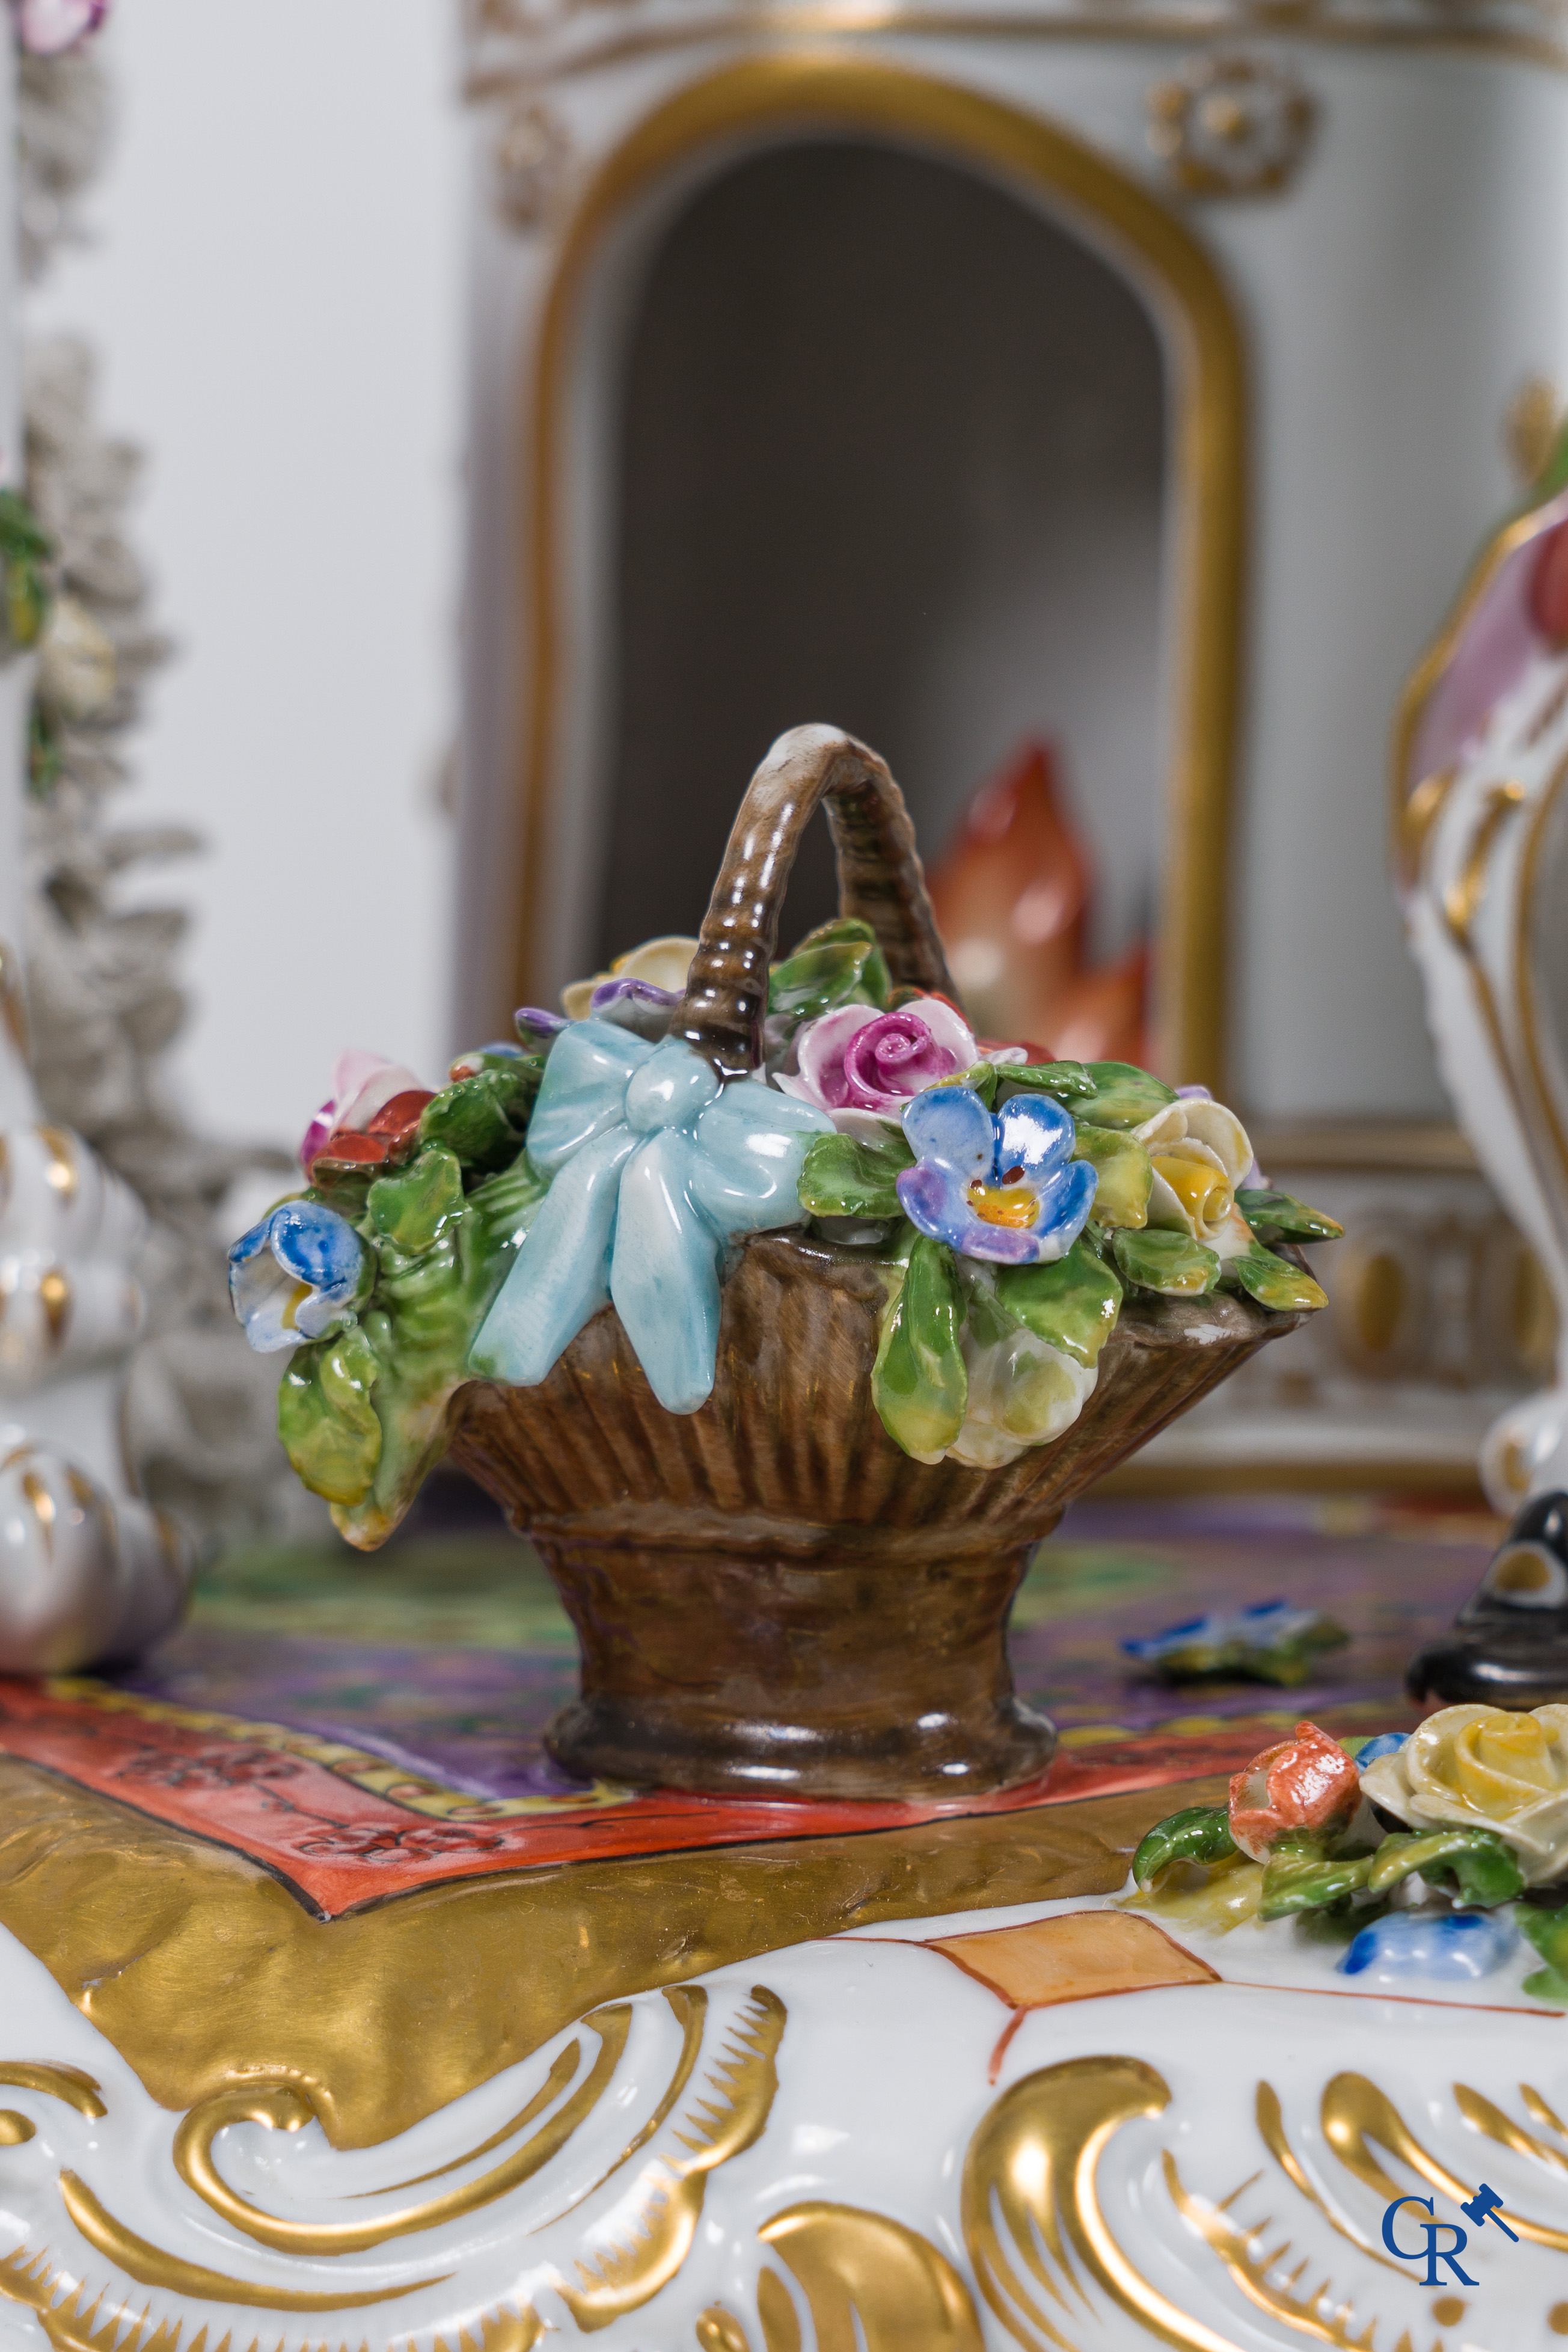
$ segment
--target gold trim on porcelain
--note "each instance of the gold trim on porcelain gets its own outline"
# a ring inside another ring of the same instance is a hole
[[[1456,944],[1468,954],[1470,950],[1472,928],[1487,889],[1492,854],[1505,824],[1521,810],[1526,796],[1524,785],[1511,779],[1489,786],[1458,875],[1442,895],[1444,919]]]
[[[563,484],[571,367],[588,277],[610,226],[678,163],[731,149],[738,135],[831,130],[909,142],[984,171],[1064,215],[1074,228],[1110,250],[1164,321],[1176,397],[1173,455],[1176,547],[1169,608],[1178,636],[1176,703],[1166,787],[1166,844],[1160,954],[1163,1065],[1174,1076],[1224,1091],[1230,814],[1239,690],[1246,530],[1247,400],[1244,352],[1237,316],[1215,261],[1178,215],[1120,166],[1061,126],[971,89],[863,54],[778,53],[745,58],[680,90],[639,121],[596,171],[565,230],[543,310],[532,390],[530,694],[522,758],[518,1002],[540,1001],[547,983],[536,950],[549,885],[545,863],[557,799],[563,682],[569,656],[564,619]]]
[[[1568,1184],[1568,1136],[1548,1078],[1540,1036],[1534,964],[1531,950],[1543,832],[1568,772],[1568,757],[1561,760],[1536,799],[1522,850],[1513,941],[1514,983],[1525,1062],[1532,1094],[1557,1159],[1559,1176]]]
[[[1409,889],[1416,880],[1419,855],[1453,779],[1423,776],[1411,781],[1416,737],[1431,697],[1454,657],[1462,636],[1507,560],[1537,532],[1540,510],[1563,495],[1563,483],[1551,480],[1487,543],[1443,625],[1406,679],[1396,708],[1391,744],[1389,817],[1392,864],[1401,888]]]
[[[914,1916],[1117,1891],[1141,1836],[1175,1803],[1223,1798],[1223,1779],[1190,1782],[1180,1801],[1166,1787],[1010,1813],[951,1818],[903,1829],[499,1874],[408,1893],[328,1923],[315,1917],[268,1871],[223,1847],[0,1755],[0,1918],[139,2075],[153,2099],[180,2114],[257,2084],[289,2084],[308,2101],[332,2147],[363,2147],[391,2137],[524,2057],[597,2005],[752,1959],[784,1944]]]
[[[1173,2299],[1120,2233],[1099,2172],[1113,2139],[1141,2123],[1161,2126],[1156,2157],[1172,2213],[1212,2255],[1219,2277],[1190,2273],[1206,2295],[1225,2281],[1286,2330],[1348,2352],[1368,2352],[1383,2324],[1334,2283],[1308,2246],[1291,2267],[1297,2220],[1246,2217],[1274,2201],[1281,2182],[1366,2261],[1409,2281],[1339,2205],[1340,2172],[1383,2206],[1398,2195],[1386,2158],[1462,2207],[1473,2188],[1413,2131],[1393,2098],[1368,2075],[1346,2069],[1324,2083],[1315,2100],[1321,2154],[1310,2171],[1293,2147],[1281,2100],[1269,2081],[1257,2081],[1252,2109],[1264,2162],[1222,2197],[1189,2188],[1171,2143],[1183,2130],[1168,2081],[1147,2059],[1115,2051],[1068,2058],[1023,2075],[990,2101],[967,2137],[950,2249],[879,2210],[811,2198],[757,2221],[755,2246],[787,2272],[760,2268],[752,2291],[764,2352],[800,2352],[802,2304],[816,2344],[877,2352],[984,2352],[980,2303],[1016,2341],[1079,2352],[1081,2318],[1103,2303],[1175,2352],[1236,2352],[1231,2336]],[[134,2308],[115,2281],[92,2290],[66,2264],[24,2244],[0,2261],[0,2294],[36,2312],[55,2352],[168,2352],[196,2327],[184,2302],[296,2313],[344,2312],[450,2283],[458,2319],[431,2332],[435,2352],[454,2334],[467,2352],[528,2352],[545,2329],[533,2302],[476,2313],[467,2299],[460,2241],[431,2255],[454,2266],[441,2275],[359,2291],[242,2282],[152,2243],[120,2222],[73,2170],[61,2168],[55,2184],[71,2224],[121,2275],[172,2299],[173,2309]],[[776,1992],[753,1984],[672,2137],[627,2189],[569,2281],[552,2258],[536,2272],[587,2334],[647,2305],[680,2273],[696,2242],[708,2176],[762,2139],[772,2119],[787,2010]],[[1530,2166],[1537,2192],[1555,2197],[1568,2166],[1563,2121],[1529,2083],[1516,2092],[1538,2134],[1469,2084],[1451,2083],[1452,2102],[1467,2131]],[[736,2311],[710,2303],[694,2324],[700,2352],[752,2352],[752,2336]],[[1497,2215],[1511,2235],[1561,2253],[1568,2233],[1510,2201]],[[1155,2210],[1117,2167],[1116,2207],[1145,2242]],[[231,2105],[226,2122],[289,2120],[279,2107]],[[689,1985],[685,2021],[700,2034],[706,1991]],[[649,2144],[646,2129],[629,2143],[598,2188]],[[576,2196],[522,2236],[531,2241],[583,2201]],[[349,2252],[320,2243],[278,2245],[285,2254]],[[683,2092],[692,2080],[686,2036],[676,2067]],[[1287,1994],[1293,1989],[1238,1983],[1229,1991]],[[1439,2105],[1426,2102],[1425,2130],[1444,2126]],[[603,2016],[578,2020],[604,2035]],[[413,2338],[394,2333],[384,2352]],[[658,2119],[677,2112],[667,2095]]]
[[[312,2259],[364,2252],[395,2238],[426,2231],[478,2211],[533,2178],[567,2143],[605,2092],[623,2054],[631,2022],[630,2007],[622,2002],[589,2013],[582,2021],[599,2037],[599,2050],[589,2074],[544,2125],[491,2170],[419,2204],[350,2222],[310,2222],[277,2217],[254,2205],[224,2179],[214,2158],[213,2140],[234,2124],[251,2122],[290,2132],[317,2118],[310,2102],[290,2084],[260,2084],[206,2102],[186,2114],[174,2137],[173,2158],[182,2179],[229,2224],[273,2251]],[[582,2047],[574,2042],[556,2060],[536,2103],[536,2111],[554,2099],[578,2069]]]
[[[1223,20],[1170,10],[1139,16],[1094,7],[1062,13],[1031,8],[976,11],[900,5],[898,0],[826,0],[826,5],[707,10],[679,22],[629,26],[576,49],[547,46],[549,36],[518,37],[515,61],[470,68],[463,95],[480,105],[637,58],[726,41],[817,42],[866,36],[1113,44],[1119,47],[1205,47],[1257,38],[1366,51],[1423,51],[1526,64],[1556,72],[1568,71],[1568,45],[1561,37],[1435,21],[1430,25],[1315,20],[1300,6],[1265,16],[1249,13]],[[565,14],[578,16],[595,0],[578,0]]]
[[[337,2287],[314,2292],[240,2280],[192,2263],[142,2239],[105,2208],[94,2191],[68,2168],[58,2179],[60,2200],[73,2225],[91,2248],[140,2284],[197,2300],[275,2311],[329,2312],[384,2304],[445,2282],[453,2274],[447,2273],[356,2292]]]

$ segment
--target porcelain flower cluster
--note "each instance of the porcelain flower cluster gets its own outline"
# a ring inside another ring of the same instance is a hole
[[[1131,1902],[1221,1928],[1292,1920],[1343,1944],[1343,1973],[1463,1979],[1491,1973],[1524,1937],[1543,1961],[1523,1986],[1536,1999],[1568,2005],[1568,1706],[1544,1706],[1526,1714],[1473,1703],[1442,1708],[1413,1732],[1342,1743],[1308,1721],[1232,1779],[1227,1806],[1188,1807],[1156,1825],[1136,1850]]]
[[[1133,1066],[1042,1060],[1029,1045],[978,1040],[956,1005],[931,992],[894,989],[870,927],[845,919],[814,931],[771,973],[763,1067],[729,1079],[674,1030],[695,940],[657,939],[563,993],[564,1014],[525,1008],[510,1040],[460,1057],[438,1090],[376,1055],[346,1053],[300,1148],[306,1191],[276,1208],[230,1252],[234,1305],[256,1347],[294,1350],[281,1385],[280,1426],[295,1466],[356,1541],[375,1542],[396,1519],[438,1446],[448,1397],[473,1376],[527,1387],[543,1381],[589,1318],[612,1305],[655,1394],[674,1413],[700,1409],[713,1387],[725,1274],[744,1235],[808,1225],[821,1244],[867,1255],[884,1272],[887,1300],[871,1382],[884,1428],[914,1458],[991,1467],[1061,1434],[1083,1409],[1128,1290],[1195,1298],[1223,1284],[1282,1312],[1321,1305],[1323,1293],[1274,1243],[1330,1239],[1338,1227],[1259,1181],[1240,1120],[1198,1088],[1177,1090]]]

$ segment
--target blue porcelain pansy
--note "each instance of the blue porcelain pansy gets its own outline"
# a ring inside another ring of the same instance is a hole
[[[251,1347],[260,1351],[279,1350],[320,1337],[346,1319],[369,1294],[374,1266],[371,1254],[348,1221],[320,1202],[297,1198],[281,1203],[231,1246],[228,1254],[230,1298]]]
[[[1047,1095],[1017,1094],[994,1115],[974,1090],[963,1085],[937,1085],[914,1097],[902,1112],[903,1130],[918,1163],[898,1176],[897,1192],[904,1212],[921,1233],[946,1244],[961,1255],[1011,1265],[1054,1261],[1066,1254],[1086,1223],[1096,1192],[1097,1173],[1089,1163],[1071,1160],[1076,1129],[1070,1115]]]
[[[694,1412],[710,1395],[715,1376],[723,1257],[732,1236],[802,1223],[797,1186],[809,1139],[833,1129],[826,1115],[757,1082],[721,1083],[708,1060],[679,1038],[652,1043],[601,1018],[574,1022],[554,1040],[529,1129],[528,1157],[551,1185],[469,1355],[473,1370],[517,1387],[537,1385],[592,1316],[612,1301],[656,1396],[671,1412]]]
[[[1342,1974],[1367,1977],[1374,1984],[1409,1979],[1453,1982],[1474,1981],[1494,1973],[1507,1959],[1520,1938],[1507,1915],[1491,1910],[1432,1913],[1410,1911],[1391,1913],[1359,1931],[1338,1965]]]

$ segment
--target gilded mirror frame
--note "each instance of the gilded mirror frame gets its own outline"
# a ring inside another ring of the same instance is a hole
[[[1144,296],[1161,330],[1171,394],[1171,528],[1164,597],[1173,639],[1157,960],[1161,1063],[1174,1076],[1225,1090],[1233,792],[1242,660],[1243,586],[1247,552],[1247,376],[1239,320],[1214,257],[1174,212],[1129,173],[1061,126],[986,95],[862,52],[752,56],[679,89],[637,123],[595,171],[564,228],[544,302],[530,386],[527,544],[526,704],[521,730],[519,929],[511,963],[519,1002],[541,1002],[548,980],[538,953],[562,762],[563,712],[572,654],[565,621],[563,483],[569,404],[587,292],[607,235],[673,171],[731,157],[746,135],[848,133],[895,142],[982,173],[1086,239]]]

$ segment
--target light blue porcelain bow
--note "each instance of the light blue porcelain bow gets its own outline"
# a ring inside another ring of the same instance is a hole
[[[796,1188],[810,1138],[833,1129],[826,1114],[756,1082],[722,1084],[706,1058],[679,1038],[652,1044],[603,1020],[571,1024],[552,1048],[528,1132],[528,1157],[552,1184],[469,1354],[477,1374],[521,1387],[539,1384],[589,1318],[612,1300],[654,1392],[669,1412],[692,1412],[708,1398],[715,1378],[722,1262],[731,1237],[804,1222]]]

